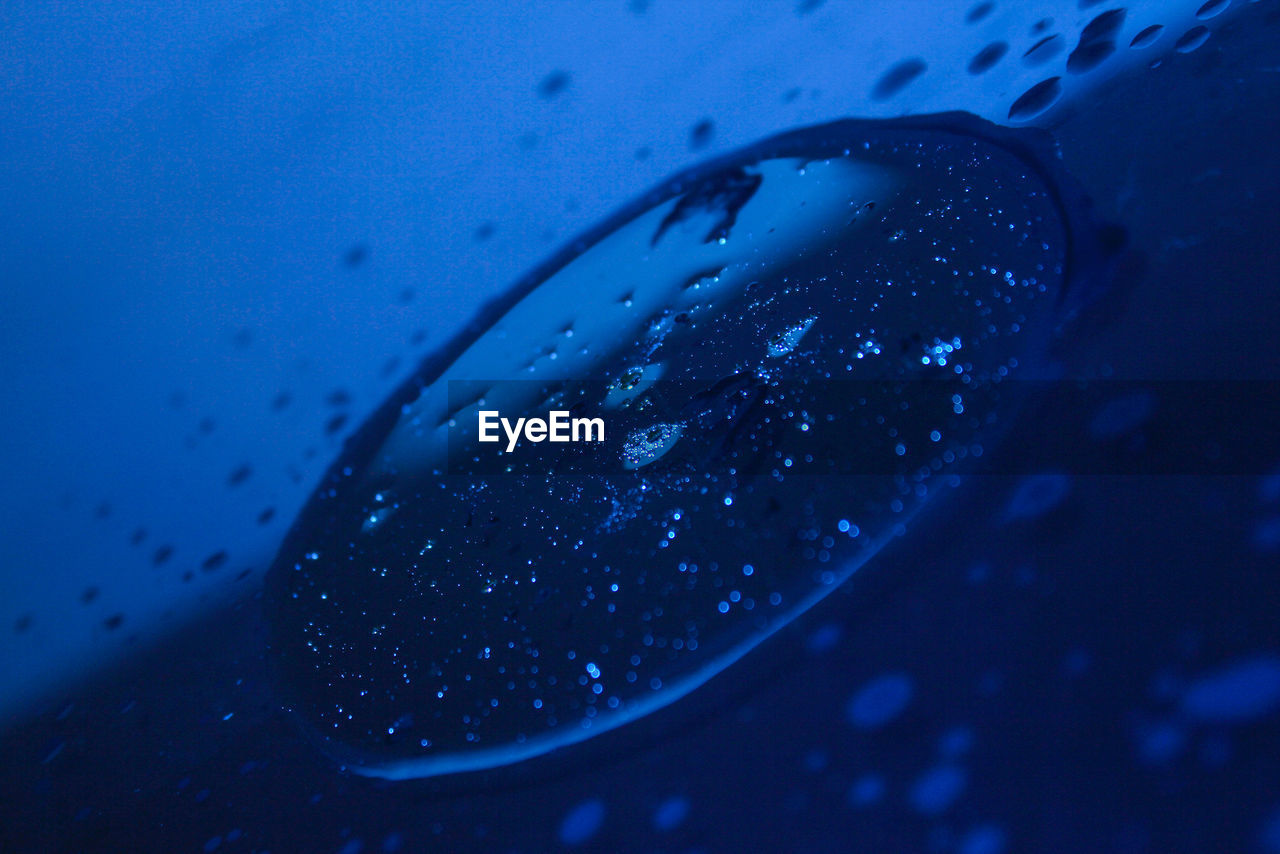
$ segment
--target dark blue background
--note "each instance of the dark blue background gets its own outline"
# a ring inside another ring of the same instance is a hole
[[[1280,451],[1274,469],[1246,477],[977,477],[804,619],[693,696],[651,719],[526,766],[465,779],[391,784],[346,775],[304,740],[274,699],[264,658],[264,623],[251,574],[235,598],[225,596],[170,631],[148,630],[123,661],[53,692],[32,715],[12,722],[0,742],[0,847],[4,850],[541,851],[570,846],[627,851],[1118,851],[1280,851]],[[1280,26],[1274,4],[1261,3],[1221,26],[1203,48],[1115,76],[1086,96],[1066,100],[1051,118],[1067,165],[1096,197],[1100,215],[1127,227],[1131,240],[1114,289],[1092,312],[1069,356],[1069,369],[1090,376],[1188,381],[1280,377],[1278,281]],[[860,717],[860,692],[885,680],[909,690],[872,726]],[[1019,427],[1026,439],[1061,426],[1033,420]],[[360,242],[357,235],[341,235],[326,263]],[[18,616],[13,632],[27,639],[42,626]],[[68,282],[56,304],[84,312]],[[1092,454],[1097,438],[1080,435],[1080,455]],[[1138,440],[1159,424],[1139,423],[1128,430]],[[417,311],[433,292],[420,282]],[[536,256],[502,262],[527,267]],[[1249,420],[1245,408],[1222,418]]]

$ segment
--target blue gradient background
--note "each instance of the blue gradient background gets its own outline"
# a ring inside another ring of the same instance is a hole
[[[1280,578],[1280,493],[1273,470],[1245,478],[1063,478],[1046,491],[1002,477],[978,481],[794,629],[661,718],[539,765],[475,779],[389,786],[347,776],[300,738],[270,690],[256,588],[286,527],[349,430],[438,342],[544,255],[671,172],[780,130],[828,119],[966,109],[997,121],[1035,83],[1060,75],[1062,98],[1032,121],[1058,134],[1066,164],[1132,238],[1126,264],[1069,358],[1080,376],[1175,380],[1277,378],[1276,198],[1277,11],[1274,2],[1234,3],[1199,21],[1199,3],[1129,3],[1114,55],[1083,75],[1064,67],[1086,23],[1120,4],[998,2],[976,22],[969,3],[616,3],[546,3],[114,5],[6,4],[0,15],[0,439],[6,452],[0,533],[0,847],[6,850],[541,851],[577,846],[602,850],[1280,851]],[[907,680],[907,696],[881,725],[859,724],[858,696],[884,678]],[[928,67],[892,98],[871,97],[882,74],[911,56]],[[969,73],[971,58],[994,41],[1010,49],[987,73]],[[1209,27],[1209,41],[1187,54],[1172,47],[1193,26]],[[1127,47],[1139,30],[1165,25],[1151,48]],[[1063,49],[1023,55],[1051,33]]]

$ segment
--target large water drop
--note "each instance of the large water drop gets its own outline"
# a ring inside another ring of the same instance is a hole
[[[1018,398],[1010,377],[1034,373],[1085,272],[1092,238],[1077,195],[1066,189],[1050,145],[1039,131],[1010,131],[958,114],[878,122],[846,121],[785,134],[676,176],[571,244],[485,311],[388,400],[351,441],[293,527],[269,574],[267,592],[282,688],[292,708],[359,772],[398,779],[490,768],[533,757],[639,718],[696,688],[835,588],[938,493],[940,484],[1001,433]],[[603,442],[557,442],[552,434],[526,432],[516,446],[478,441],[481,411],[512,420],[555,413],[604,423]]]

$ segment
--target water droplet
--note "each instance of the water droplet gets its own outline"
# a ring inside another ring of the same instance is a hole
[[[639,429],[628,435],[623,448],[623,464],[626,469],[637,469],[650,464],[665,455],[679,440],[684,430],[679,424],[659,423]]]
[[[265,581],[281,698],[349,769],[374,776],[407,778],[495,768],[548,753],[635,720],[687,694],[826,596],[945,491],[936,487],[964,466],[963,450],[992,444],[1019,400],[1017,386],[1000,380],[1040,363],[1064,316],[1079,307],[1076,277],[1089,276],[1093,234],[1085,206],[1044,138],[954,115],[881,122],[846,121],[786,134],[681,174],[608,219],[552,266],[521,282],[406,380],[350,439],[295,523]],[[545,417],[549,406],[605,421],[603,443],[520,443],[546,455],[524,469],[476,437],[479,402],[506,418]],[[849,721],[862,730],[888,725],[909,707],[916,687],[910,676],[887,673],[850,700]],[[587,802],[566,816],[560,842],[593,839],[605,817],[603,803]]]

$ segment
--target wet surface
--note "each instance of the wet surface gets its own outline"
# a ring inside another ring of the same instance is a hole
[[[1058,851],[1277,850],[1279,797],[1272,759],[1280,750],[1275,694],[1277,494],[1272,470],[1253,477],[973,479],[925,525],[912,526],[847,585],[722,677],[631,732],[626,727],[518,770],[457,780],[387,783],[343,774],[280,710],[268,676],[264,608],[249,586],[240,600],[7,732],[0,748],[0,838],[11,848],[63,850],[153,848],[173,850],[540,850],[577,844],[612,849],[847,849],[850,844],[907,850]],[[1102,216],[1125,222],[1136,254],[1128,286],[1109,295],[1074,351],[1075,367],[1134,379],[1277,376],[1274,222],[1274,128],[1268,107],[1277,101],[1273,20],[1245,31],[1225,32],[1149,74],[1125,80],[1057,122],[1067,164],[1096,195]],[[1142,429],[1139,417],[1109,414],[1102,431]]]

